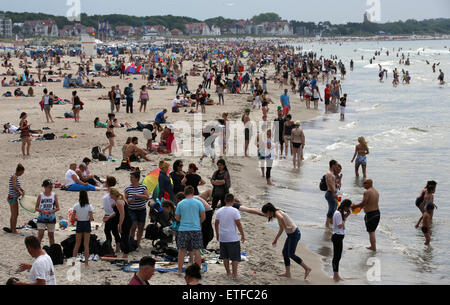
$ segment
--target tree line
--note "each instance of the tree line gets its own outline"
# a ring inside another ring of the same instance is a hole
[[[440,18],[438,19],[430,19],[419,21],[411,19],[404,21],[381,23],[364,22],[360,23],[350,22],[346,24],[341,24],[333,25],[328,21],[315,23],[313,22],[289,21],[296,35],[311,36],[320,34],[323,36],[350,36],[391,35],[419,35],[450,34],[450,18]],[[144,24],[149,26],[154,25],[162,25],[171,30],[176,28],[185,31],[185,25],[190,23],[201,22],[205,22],[210,25],[214,24],[218,26],[230,25],[238,20],[226,18],[221,16],[207,19],[203,21],[194,18],[183,16],[175,16],[171,15],[139,17],[120,14],[100,15],[88,15],[82,12],[80,22],[82,25],[97,28],[99,23],[108,21],[111,29],[113,29],[117,26],[128,26],[139,27]],[[60,29],[67,25],[75,24],[63,16],[57,16],[41,13],[29,13],[3,12],[7,17],[12,19],[13,23],[22,23],[28,20],[40,20],[51,19],[55,21]],[[285,21],[277,13],[262,13],[251,18],[250,20],[256,23]]]

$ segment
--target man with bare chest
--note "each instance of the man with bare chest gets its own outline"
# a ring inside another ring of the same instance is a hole
[[[366,190],[364,193],[362,202],[360,204],[352,206],[352,210],[359,208],[364,209],[365,215],[364,219],[367,231],[369,234],[370,242],[371,246],[366,248],[373,251],[376,251],[376,243],[375,232],[379,223],[380,219],[379,202],[379,194],[377,190],[373,186],[373,181],[370,179],[365,179],[363,185]]]

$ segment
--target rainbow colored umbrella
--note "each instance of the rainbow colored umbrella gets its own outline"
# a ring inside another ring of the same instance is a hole
[[[159,180],[160,169],[158,168],[151,172],[142,180],[141,184],[145,185],[147,187],[149,194],[153,194],[152,198],[155,198],[153,199],[159,198],[159,185],[158,178]],[[162,197],[169,199],[169,195],[167,193]],[[169,167],[167,174],[170,178],[169,174],[171,169]],[[171,178],[171,183],[173,183]]]

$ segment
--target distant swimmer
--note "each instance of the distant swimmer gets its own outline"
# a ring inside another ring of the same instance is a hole
[[[438,81],[439,80],[441,85],[443,85],[445,83],[444,78],[444,72],[440,69],[439,68],[439,73],[440,73],[438,77]]]
[[[373,181],[370,179],[366,179],[363,184],[363,185],[366,190],[364,193],[362,202],[360,204],[352,206],[352,210],[359,208],[363,208],[365,213],[365,217],[364,218],[367,232],[369,233],[370,243],[370,247],[365,247],[370,250],[376,251],[376,239],[375,232],[378,226],[380,220],[379,201],[379,194],[377,190],[373,186]]]
[[[367,154],[369,154],[369,151],[368,144],[364,137],[360,136],[358,139],[359,144],[356,145],[354,155],[351,161],[351,163],[353,163],[356,157],[355,168],[355,176],[359,178],[359,166],[363,167],[362,168],[364,178],[366,178],[366,176]]]
[[[437,72],[435,71],[436,63],[434,63],[432,67],[433,73]]]

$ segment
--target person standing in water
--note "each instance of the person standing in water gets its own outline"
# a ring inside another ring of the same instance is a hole
[[[325,227],[329,229],[329,224],[334,223],[332,218],[337,207],[337,202],[338,198],[337,191],[337,183],[335,174],[338,170],[339,165],[336,160],[331,160],[329,163],[329,171],[326,173],[325,178],[327,186],[327,191],[325,195],[328,205],[328,211],[327,213]]]
[[[267,202],[262,208],[262,213],[268,218],[269,222],[275,217],[277,219],[279,226],[279,230],[272,244],[275,248],[278,239],[285,230],[287,237],[282,252],[284,260],[285,268],[286,272],[278,276],[290,278],[291,277],[290,266],[290,259],[292,259],[297,263],[303,267],[305,271],[304,280],[311,273],[312,269],[304,263],[302,259],[295,254],[295,251],[299,241],[300,241],[301,235],[299,228],[295,225],[289,216],[284,212],[275,208],[273,204]]]
[[[444,72],[440,69],[439,68],[439,73],[438,80],[439,80],[441,85],[443,85],[445,83],[444,78]]]
[[[435,207],[436,206],[432,203],[431,203],[426,206],[423,216],[423,224],[421,229],[425,237],[425,245],[429,245],[430,243],[432,231],[431,230],[432,219]]]
[[[356,145],[354,155],[351,161],[352,164],[356,157],[355,170],[355,176],[359,178],[359,167],[361,164],[363,173],[363,178],[366,178],[366,170],[367,160],[366,155],[369,154],[368,142],[366,141],[364,137],[360,136],[358,139],[359,144]]]
[[[300,121],[296,121],[294,125],[296,127],[292,130],[291,135],[291,145],[292,145],[291,149],[293,157],[293,161],[294,169],[297,167],[300,168],[302,160],[303,160],[303,151],[305,144],[305,136],[302,129],[300,127]]]
[[[343,245],[343,240],[345,236],[345,224],[346,220],[351,213],[351,208],[352,202],[346,198],[342,203],[334,214],[333,217],[333,234],[331,239],[333,244],[333,256],[332,265],[334,274],[333,278],[335,281],[339,281],[343,280],[339,274],[339,263],[342,255]]]
[[[427,206],[434,203],[434,194],[436,189],[437,183],[434,181],[428,181],[426,186],[419,197],[416,200],[416,205],[420,210],[422,214],[417,223],[414,228],[418,228],[423,219],[424,214]]]
[[[363,208],[365,213],[366,214],[364,218],[367,232],[369,233],[370,243],[370,247],[365,247],[370,250],[376,251],[376,239],[375,232],[380,220],[379,201],[379,194],[377,190],[373,186],[373,181],[370,179],[366,179],[363,183],[363,185],[366,190],[364,193],[362,202],[360,204],[352,206],[352,210],[359,208]]]

